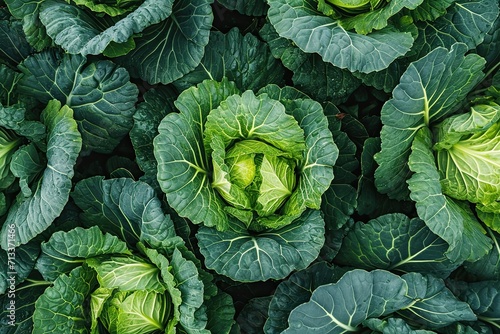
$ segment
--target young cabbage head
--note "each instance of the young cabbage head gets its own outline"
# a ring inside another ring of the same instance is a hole
[[[17,147],[21,144],[21,140],[11,132],[0,127],[0,189],[4,188],[10,184],[12,180],[10,170],[9,164],[13,153],[15,152]]]
[[[296,184],[296,176],[295,172],[296,162],[290,154],[264,142],[258,140],[248,139],[236,142],[231,148],[227,150],[224,162],[224,167],[218,165],[217,158],[214,162],[214,181],[212,185],[227,202],[234,208],[229,211],[236,216],[249,224],[254,216],[249,212],[253,210],[258,216],[269,216],[275,213],[292,193]],[[228,173],[222,171],[227,167]]]
[[[154,140],[156,158],[158,162],[158,180],[162,189],[166,193],[168,202],[180,215],[188,218],[195,223],[202,223],[209,228],[215,226],[220,232],[229,229],[235,219],[244,224],[247,230],[259,232],[264,230],[281,228],[290,224],[298,218],[308,209],[320,209],[321,196],[328,189],[333,178],[333,169],[338,153],[321,104],[300,93],[294,91],[290,98],[282,99],[279,93],[261,91],[257,94],[250,90],[239,92],[232,83],[227,81],[219,82],[208,80],[198,86],[183,92],[175,102],[180,112],[168,114],[159,126],[159,134]]]
[[[341,12],[346,15],[356,15],[362,13],[371,11],[378,8],[388,1],[385,0],[326,0]]]
[[[225,212],[245,223],[248,228],[257,230],[268,227],[289,223],[288,219],[293,219],[295,206],[289,207],[286,204],[295,190],[299,173],[298,167],[303,159],[306,146],[304,132],[295,118],[286,112],[286,108],[280,103],[264,95],[256,97],[251,91],[230,96],[208,115],[204,135],[204,144],[211,157],[213,169],[211,186],[225,201]]]

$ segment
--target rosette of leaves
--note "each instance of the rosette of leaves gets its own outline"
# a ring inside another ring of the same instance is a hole
[[[94,1],[80,0],[72,1],[44,0],[33,2],[21,0],[7,0],[6,4],[11,14],[23,23],[23,29],[29,44],[39,51],[56,44],[70,54],[91,55],[102,55],[115,58],[134,75],[150,83],[169,83],[179,78],[196,67],[202,58],[204,48],[208,42],[209,34],[213,19],[211,6],[212,0],[188,1],[184,0],[108,1]],[[188,57],[180,56],[189,53]]]
[[[320,213],[321,196],[328,188],[333,178],[333,168],[338,152],[321,105],[296,90],[269,85],[260,90],[258,95],[251,91],[239,92],[234,84],[226,80],[219,82],[207,80],[196,86],[182,92],[174,103],[179,112],[170,113],[161,122],[158,135],[154,141],[154,153],[158,163],[158,180],[170,206],[181,216],[201,225],[197,234],[200,250],[208,267],[239,281],[253,281],[283,278],[296,269],[304,268],[316,258],[324,241],[324,222]]]
[[[26,57],[18,67],[21,73],[15,72],[20,78],[11,89],[15,92],[23,95],[32,100],[45,104],[52,99],[56,99],[69,106],[74,112],[74,117],[78,125],[78,129],[82,136],[82,149],[86,151],[95,151],[101,153],[110,153],[129,132],[133,122],[132,118],[138,97],[139,91],[136,85],[130,82],[130,75],[126,69],[109,60],[91,60],[81,55],[71,55],[54,48],[37,53]]]
[[[99,176],[85,179],[76,184],[72,197],[80,210],[79,222],[83,225],[66,231],[55,232],[41,246],[41,253],[36,262],[36,268],[45,281],[52,284],[34,301],[33,324],[33,333],[45,333],[54,328],[59,332],[124,333],[228,333],[233,324],[234,310],[231,298],[227,294],[220,292],[212,281],[212,276],[202,270],[199,261],[186,247],[182,239],[176,235],[174,224],[169,215],[163,212],[162,203],[156,196],[154,189],[145,183],[127,178],[105,179]]]
[[[406,55],[411,49],[417,35],[415,21],[432,21],[446,13],[446,9],[454,2],[450,0],[441,1],[415,0],[396,1],[378,0],[269,0],[269,6],[268,17],[279,36],[290,40],[304,52],[319,54],[324,61],[332,64],[342,69],[347,69],[352,72],[369,73],[380,71],[387,68],[395,59]]]
[[[485,234],[483,222],[497,230],[499,182],[498,155],[499,143],[498,138],[500,110],[498,96],[498,77],[485,76],[483,71],[485,60],[476,54],[465,54],[468,46],[459,42],[449,49],[437,48],[417,61],[412,62],[401,78],[399,85],[393,91],[393,97],[384,104],[381,113],[383,127],[381,131],[381,151],[374,156],[379,165],[375,172],[375,184],[379,191],[397,199],[409,198],[414,201],[419,216],[433,232],[445,240],[450,245],[445,255],[453,261],[477,261],[490,250],[492,242]],[[441,66],[447,74],[437,75]],[[481,83],[482,89],[476,88]]]
[[[134,117],[134,124],[129,134],[133,145],[137,163],[145,175],[141,178],[158,189],[156,161],[153,151],[153,139],[158,133],[157,129],[164,116],[175,109],[174,102],[180,92],[198,84],[207,79],[221,81],[224,77],[235,83],[236,87],[243,89],[257,90],[269,84],[284,85],[284,69],[278,60],[274,59],[270,52],[268,45],[250,33],[242,34],[238,28],[233,28],[226,33],[218,31],[212,31],[210,35],[210,42],[207,46],[201,63],[197,68],[174,82],[171,86],[157,87],[148,90],[142,97],[144,101],[138,105]]]

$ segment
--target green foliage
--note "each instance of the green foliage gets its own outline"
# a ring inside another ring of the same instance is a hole
[[[73,169],[81,149],[81,137],[78,131],[76,122],[73,118],[73,110],[67,106],[62,106],[58,100],[51,100],[41,114],[42,123],[46,126],[47,130],[46,152],[47,162],[40,182],[36,183],[32,192],[28,198],[17,197],[10,210],[1,231],[2,238],[0,242],[3,249],[9,249],[8,226],[15,225],[16,232],[15,247],[26,243],[48,228],[55,218],[59,216],[68,200],[72,185]]]
[[[464,55],[467,50],[464,44],[455,44],[450,51],[444,48],[437,48],[422,58],[410,65],[401,78],[399,85],[393,91],[393,97],[384,104],[381,113],[381,119],[384,125],[381,132],[381,151],[374,156],[379,166],[375,173],[375,182],[379,191],[397,199],[405,199],[408,193],[405,182],[410,174],[407,163],[412,140],[420,128],[429,127],[455,112],[457,107],[466,96],[483,78],[482,69],[484,65],[484,59],[474,54]]]
[[[200,230],[198,237],[202,253],[211,254],[206,264],[227,276],[247,281],[286,277],[293,269],[302,267],[313,260],[312,256],[298,258],[284,254],[277,257],[271,256],[271,261],[279,261],[288,264],[277,270],[262,263],[260,246],[255,246],[255,252],[242,252],[241,248],[257,242],[262,238],[266,248],[274,249],[283,247],[279,238],[287,238],[289,226],[314,225],[311,248],[312,254],[317,254],[324,229],[321,217],[304,211],[308,209],[320,210],[321,195],[328,189],[333,178],[332,167],[339,155],[321,105],[310,99],[291,99],[280,92],[264,90],[258,95],[249,90],[239,94],[233,83],[226,80],[219,82],[207,80],[181,93],[175,103],[180,112],[167,114],[159,125],[159,134],[154,141],[154,151],[158,164],[158,179],[161,189],[166,193],[168,202],[179,215],[186,217],[196,224],[203,223],[208,229]],[[249,257],[239,269],[225,270],[226,263],[220,256],[226,253],[226,247],[209,247],[220,238],[228,241],[230,252],[235,260],[240,257]],[[264,236],[274,230],[278,235],[278,242]],[[290,240],[284,246],[294,252],[296,247]],[[263,268],[255,272],[251,268],[256,265]],[[236,243],[232,242],[233,237],[240,240]],[[254,232],[263,234],[251,236]],[[292,229],[292,239],[296,232]],[[269,245],[267,240],[273,240]]]
[[[52,50],[36,54],[28,58],[20,65],[20,69],[24,74],[18,85],[19,91],[30,95],[43,103],[47,103],[51,99],[58,99],[73,109],[75,119],[82,137],[84,149],[105,153],[111,152],[128,132],[132,125],[132,117],[135,110],[134,104],[137,100],[138,88],[130,82],[128,71],[107,60],[88,63],[86,58],[80,55],[62,54]]]
[[[103,233],[95,226],[88,229],[76,228],[67,232],[62,231],[54,233],[47,243],[42,245],[42,255],[38,258],[37,266],[46,279],[54,281],[53,286],[45,290],[36,302],[34,317],[34,331],[42,331],[53,327],[59,330],[70,330],[66,319],[81,319],[72,323],[71,329],[85,332],[92,327],[94,332],[101,324],[111,332],[121,333],[132,329],[151,333],[159,329],[169,331],[180,325],[190,333],[203,332],[207,322],[206,309],[204,305],[204,284],[200,277],[200,269],[189,258],[189,253],[185,257],[179,249],[174,249],[171,256],[141,245],[138,246],[139,252],[134,252],[127,248],[126,243],[115,236]],[[91,318],[83,307],[84,301],[90,301],[92,306]],[[229,308],[227,312],[231,313],[232,305],[225,304],[224,308]],[[52,308],[53,303],[59,305],[57,310]],[[53,310],[58,316],[50,315]],[[224,319],[230,323],[232,319]],[[183,252],[189,252],[183,248]]]
[[[402,214],[396,213],[381,216],[366,223],[357,222],[345,237],[338,255],[335,258],[335,262],[341,264],[369,270],[377,268],[400,272],[416,271],[446,278],[459,266],[460,262],[452,262],[444,256],[448,248],[448,244],[436,235],[418,218],[410,219]]]
[[[496,334],[500,327],[500,6],[498,0],[104,0],[0,0],[0,334],[69,333],[268,334],[281,333]]]

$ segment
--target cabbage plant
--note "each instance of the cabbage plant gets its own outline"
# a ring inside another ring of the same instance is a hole
[[[323,243],[324,223],[319,212],[322,194],[328,189],[333,178],[333,168],[338,152],[321,105],[296,90],[267,86],[256,94],[249,90],[241,92],[230,81],[217,82],[208,80],[181,93],[175,102],[179,112],[170,113],[161,122],[158,135],[154,141],[154,151],[158,164],[158,181],[167,198],[168,203],[180,216],[189,218],[194,223],[204,225],[198,230],[197,238],[207,266],[231,277],[249,281],[285,277],[293,270],[307,266],[317,255]]]
[[[170,256],[138,243],[137,247],[138,251],[132,251],[126,243],[117,237],[108,233],[104,234],[95,226],[87,229],[76,228],[67,232],[55,232],[48,241],[42,244],[42,254],[38,259],[37,266],[44,278],[52,284],[36,299],[33,317],[33,333],[46,333],[47,329],[56,328],[61,332],[86,331],[93,333],[174,333],[177,329],[189,333],[206,332],[206,306],[203,301],[205,285],[201,279],[196,265],[183,254],[188,250],[173,249]],[[228,328],[232,325],[230,321],[218,325]],[[89,309],[83,306],[89,304]]]
[[[297,0],[270,0],[268,15],[270,22],[281,37],[291,40],[303,51],[307,53],[318,53],[323,60],[343,69],[347,69],[352,72],[368,73],[382,70],[386,68],[397,58],[403,56],[411,49],[415,36],[411,33],[414,28],[411,12],[416,10],[421,6],[421,13],[442,15],[451,1],[443,1],[432,11],[424,10],[431,4],[426,4],[426,0],[390,1]],[[428,16],[424,19],[434,19]]]
[[[2,333],[194,333],[198,334],[307,333],[497,333],[500,326],[500,125],[500,42],[500,0],[0,0],[0,328]]]
[[[387,1],[379,0],[270,0],[268,15],[269,21],[280,37],[290,41],[303,52],[310,54],[319,54],[322,60],[339,68],[349,70],[369,85],[384,89],[390,92],[394,87],[390,81],[397,81],[409,62],[417,59],[439,46],[448,47],[455,42],[466,43],[469,48],[473,49],[482,42],[498,15],[498,2],[494,0],[480,1],[465,1],[443,0],[438,1],[422,0]]]
[[[153,0],[141,1],[91,1],[81,0],[73,1],[45,0],[33,2],[21,0],[6,0],[6,4],[14,17],[23,22],[23,29],[26,39],[33,48],[39,51],[49,48],[54,44],[71,54],[90,55],[102,55],[115,58],[135,76],[151,83],[170,83],[192,70],[198,65],[203,55],[204,48],[208,42],[210,28],[213,20],[210,4],[211,0],[199,0],[193,1],[177,0],[157,1]],[[189,53],[191,57],[178,57],[184,53]]]
[[[53,327],[59,332],[122,333],[211,333],[228,333],[231,327],[234,310],[231,299],[227,294],[220,292],[212,281],[212,277],[202,269],[199,262],[176,233],[173,220],[160,209],[162,204],[151,187],[145,183],[127,178],[105,179],[101,177],[91,177],[78,182],[72,196],[81,213],[79,221],[83,226],[54,232],[47,241],[41,243],[41,252],[36,261],[35,267],[45,280],[27,284],[28,291],[35,285],[51,284],[34,300],[33,333],[45,333]]]
[[[381,150],[375,156],[378,166],[375,172],[375,183],[379,191],[397,199],[411,198],[415,202],[418,214],[430,229],[448,243],[447,257],[455,262],[476,261],[490,250],[491,242],[485,233],[481,220],[498,230],[498,226],[491,221],[498,210],[498,189],[500,177],[498,166],[498,121],[500,114],[498,99],[498,79],[485,79],[485,60],[476,54],[466,54],[467,48],[463,43],[456,43],[450,49],[438,48],[410,65],[393,91],[393,97],[384,104],[381,113],[383,125],[381,133]],[[486,85],[485,89],[478,91],[475,87],[479,84]],[[442,69],[446,75],[435,76]],[[481,212],[479,221],[474,210]]]

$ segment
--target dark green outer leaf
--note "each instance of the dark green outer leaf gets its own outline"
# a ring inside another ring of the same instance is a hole
[[[435,334],[436,332],[428,330],[422,329],[414,329],[409,326],[404,320],[400,318],[389,317],[382,320],[382,319],[373,318],[365,320],[363,323],[364,326],[368,327],[378,333],[380,332],[384,334]]]
[[[74,190],[71,195],[76,204],[83,212],[80,216],[83,223],[88,226],[98,226],[104,230],[118,236],[132,247],[140,240],[140,232],[144,207],[153,194],[140,192],[141,196],[137,196],[134,198],[140,201],[138,203],[128,202],[125,199],[132,194],[134,180],[125,178],[106,180],[101,176],[94,177],[85,179],[77,183]],[[124,209],[120,205],[128,205]]]
[[[30,0],[7,0],[6,3],[10,12],[17,19],[21,20],[26,40],[32,47],[38,51],[51,46],[52,42],[51,38],[47,34],[45,28],[40,21],[39,16],[39,8],[43,0],[32,1]]]
[[[265,296],[261,297],[257,297],[253,298],[247,302],[239,314],[236,320],[240,327],[242,332],[246,334],[261,334],[263,329],[264,324],[267,318],[269,304],[271,300],[271,296]]]
[[[115,23],[111,21],[106,22],[106,18],[100,18],[93,12],[64,1],[56,0],[44,0],[40,7],[40,20],[45,25],[47,33],[57,45],[61,46],[67,52],[73,54],[81,54],[85,56],[90,54],[97,55],[102,53],[110,43],[125,43],[132,35],[141,33],[145,28],[158,23],[169,17],[172,12],[173,0],[166,0],[160,1],[150,0],[146,0],[135,10]]]
[[[38,121],[31,121],[26,119],[25,115],[27,110],[24,106],[16,105],[4,108],[0,107],[0,125],[5,128],[13,130],[20,136],[24,137],[29,140],[33,142],[37,142],[38,146],[40,147],[44,145],[44,139],[46,135],[46,126],[42,123]]]
[[[132,125],[132,120],[138,95],[138,88],[130,82],[130,78],[128,72],[109,61],[99,61],[88,65],[75,78],[74,85],[66,103],[75,110],[75,120],[77,120],[85,147],[99,153],[110,153],[119,143],[122,138],[127,135]]]
[[[391,198],[400,199],[406,199],[408,195],[408,190],[405,183],[410,174],[407,164],[411,143],[418,129],[438,122],[456,111],[456,107],[485,75],[481,72],[485,63],[484,59],[474,54],[464,55],[468,48],[463,44],[454,44],[450,50],[443,48],[437,48],[416,62],[411,63],[401,78],[399,84],[393,91],[392,98],[385,103],[381,112],[381,118],[383,125],[381,132],[381,151],[374,156],[379,166],[375,172],[375,183],[380,193],[387,193]]]
[[[191,334],[208,334],[209,332],[205,328],[207,324],[206,310],[203,305],[204,291],[204,284],[199,276],[198,269],[194,263],[184,258],[181,252],[176,249],[173,253],[170,263],[172,267],[172,273],[177,283],[176,288],[181,291],[182,302],[179,308],[181,313],[180,323],[185,330]]]
[[[259,32],[260,37],[267,42],[272,53],[275,58],[281,59],[284,66],[294,72],[300,68],[308,58],[308,54],[303,52],[298,47],[294,46],[293,42],[285,38],[279,36],[272,24],[267,21],[263,26]]]
[[[10,164],[10,169],[13,175],[19,179],[19,185],[24,197],[29,197],[33,194],[29,186],[35,180],[39,173],[45,169],[46,162],[43,156],[41,156],[36,147],[35,143],[32,142],[18,149],[12,156]]]
[[[369,272],[360,269],[356,269],[346,273],[337,283],[322,285],[313,292],[309,301],[297,307],[291,312],[288,320],[290,327],[281,333],[283,334],[300,333],[320,333],[324,334],[343,333],[349,331],[357,331],[360,324],[366,319],[387,315],[410,305],[413,300],[407,295],[408,289],[407,282],[398,276],[382,270],[376,270]]]
[[[49,227],[52,223],[61,213],[68,200],[72,185],[73,169],[81,149],[81,137],[74,119],[72,110],[66,106],[61,107],[59,101],[51,100],[42,113],[42,118],[47,128],[47,166],[43,173],[42,179],[38,184],[34,194],[21,202],[19,199],[14,203],[10,210],[1,232],[2,237],[1,246],[6,250],[9,246],[7,240],[7,226],[14,224],[16,229],[15,247],[26,243]]]
[[[33,270],[35,265],[36,260],[40,252],[39,242],[33,241],[15,248],[11,248],[6,250],[0,249],[0,279],[2,280],[0,283],[0,294],[8,294],[11,292],[15,293],[16,287],[14,291],[10,291],[11,289],[11,284],[17,285],[25,280]]]
[[[148,184],[161,192],[156,176],[157,172],[157,162],[154,156],[153,140],[158,133],[158,127],[164,116],[175,109],[173,102],[177,96],[173,89],[166,87],[163,89],[150,89],[143,95],[144,101],[139,104],[133,117],[134,123],[129,133],[130,138],[133,146],[137,163],[144,174],[140,179]]]
[[[47,288],[43,294],[37,299],[33,316],[34,325],[33,334],[64,333],[88,333],[89,324],[84,307],[84,301],[90,294],[97,283],[95,271],[83,265],[72,270],[69,275],[61,275],[54,283],[52,287]]]
[[[132,76],[139,77],[151,84],[161,83],[166,84],[170,83],[196,68],[199,64],[203,56],[205,47],[208,43],[213,17],[211,6],[212,0],[179,0],[174,3],[173,11],[169,18],[144,30],[140,38],[136,39],[136,47],[126,55],[117,59],[120,64],[127,68]]]
[[[482,321],[489,325],[493,331],[500,326],[500,280],[486,280],[484,281],[467,283],[465,282],[452,282],[452,287],[451,288],[460,299],[469,304],[472,309],[477,315],[478,320]]]
[[[489,234],[493,242],[493,246],[491,250],[486,255],[482,257],[478,260],[473,262],[465,262],[464,265],[465,270],[470,274],[477,280],[495,280],[500,281],[500,236],[498,233],[494,233],[489,230]]]
[[[206,327],[211,333],[226,334],[230,333],[231,328],[234,323],[235,311],[232,297],[228,294],[220,291],[217,295],[211,298],[204,303],[207,305],[207,313],[208,321]]]
[[[376,137],[370,137],[364,141],[363,150],[361,154],[361,176],[359,180],[358,187],[357,207],[356,209],[359,214],[367,215],[371,218],[375,218],[387,213],[393,213],[398,212],[413,216],[414,214],[414,204],[410,201],[398,201],[388,198],[387,195],[379,193],[375,187],[374,178],[374,173],[377,166],[373,157],[380,149],[380,138]]]
[[[4,111],[9,107],[13,105],[18,102],[18,98],[15,92],[15,87],[20,78],[21,78],[21,74],[5,64],[0,63],[0,74],[2,78],[0,85],[0,112],[2,113],[2,117],[0,119],[1,124],[9,123],[9,120],[5,121],[4,118],[10,118],[7,116],[11,113]],[[22,109],[17,107],[16,109]]]
[[[433,234],[423,221],[417,218],[410,219],[402,214],[396,213],[381,216],[366,223],[360,222],[356,223],[343,240],[342,246],[334,261],[340,264],[369,270],[374,269],[381,269],[410,272],[430,273],[437,276],[445,278],[458,267],[459,263],[453,263],[443,254],[448,250],[448,245],[444,240]]]
[[[265,334],[276,334],[280,333],[288,327],[288,315],[292,310],[301,304],[307,302],[310,298],[313,291],[321,285],[333,283],[337,282],[346,271],[339,267],[330,267],[324,262],[320,262],[310,266],[309,268],[299,271],[293,274],[286,280],[279,284],[275,291],[269,304],[268,317],[264,327]]]
[[[282,279],[295,270],[305,269],[317,256],[324,242],[324,222],[319,211],[315,210],[307,210],[303,215],[291,224],[279,229],[252,235],[247,231],[245,225],[232,217],[229,221],[230,225],[228,230],[221,232],[213,228],[201,227],[196,234],[201,252],[205,259],[205,265],[209,268],[236,281],[248,282],[263,281],[270,279]]]
[[[18,85],[19,91],[35,98],[43,103],[47,103],[51,99],[56,99],[70,106],[74,111],[74,116],[82,136],[84,149],[94,150],[101,153],[110,153],[128,132],[132,126],[132,119],[138,94],[138,88],[130,82],[129,72],[109,61],[104,60],[88,63],[84,56],[76,55],[62,54],[53,49],[28,57],[19,67],[24,74]]]
[[[102,230],[118,236],[133,249],[138,241],[143,241],[155,248],[165,247],[169,248],[181,241],[176,236],[173,223],[169,216],[163,213],[161,201],[157,198],[155,190],[146,183],[126,178],[119,178],[107,180],[99,176],[81,180],[75,187],[72,197],[77,205],[83,210],[81,217],[82,222],[87,226],[98,226]]]
[[[356,199],[357,195],[356,190],[352,185],[356,181],[358,177],[355,173],[360,166],[356,157],[356,146],[349,138],[345,132],[341,131],[333,131],[332,133],[335,143],[339,150],[339,156],[333,168],[334,178],[331,184],[322,197],[321,209],[325,216],[324,219],[328,230],[335,230],[343,226],[354,212],[357,204]]]
[[[489,32],[485,36],[483,43],[477,46],[476,52],[480,55],[486,59],[488,63],[487,68],[490,68],[498,63],[500,59],[500,15],[499,15],[493,25]]]
[[[18,64],[34,51],[26,40],[22,27],[21,22],[12,20],[13,21],[1,20],[0,23],[0,56],[2,63],[5,62],[12,66],[16,66]]]
[[[65,103],[73,87],[76,74],[81,72],[86,62],[85,58],[81,56],[64,56],[54,48],[46,51],[33,55],[25,59],[23,63],[19,65],[19,69],[24,75],[20,81],[18,87],[19,91],[25,94],[33,96],[41,102],[46,103],[53,98]]]
[[[1,278],[0,287],[0,294],[5,294],[7,290],[9,287],[8,277],[9,267],[9,260],[8,256],[7,251],[2,249],[1,251],[0,249],[0,280]],[[12,261],[11,264],[13,264]]]
[[[387,67],[386,69],[379,71],[366,74],[357,72],[353,73],[355,77],[359,78],[365,85],[371,86],[379,90],[383,90],[384,92],[389,93],[396,87],[403,73],[406,69],[409,63],[408,58],[398,58]]]
[[[413,10],[408,13],[413,17],[414,21],[433,21],[446,13],[446,9],[456,1],[454,0],[424,0],[420,6]]]
[[[357,204],[357,198],[356,189],[352,186],[348,184],[337,184],[333,183],[324,193],[322,197],[321,210],[323,212],[327,230],[332,232],[337,230],[343,226],[354,212]],[[335,175],[339,175],[337,172]]]
[[[360,82],[350,71],[336,67],[330,63],[324,62],[318,54],[305,53],[301,50],[291,41],[281,37],[277,34],[271,23],[266,23],[259,32],[260,36],[267,42],[274,57],[280,59],[284,66],[293,72],[292,79],[294,86],[302,91],[315,100],[320,102],[325,101],[329,101],[338,104],[343,103],[354,90],[359,86]]]
[[[419,32],[415,44],[416,55],[412,56],[413,60],[426,55],[437,47],[443,47],[450,48],[453,44],[458,42],[466,44],[468,49],[473,49],[481,43],[493,25],[499,14],[499,5],[497,0],[461,0],[456,2],[448,10],[446,14],[434,21],[427,21],[418,23]]]
[[[319,53],[323,60],[343,69],[348,69],[352,72],[357,71],[368,73],[386,68],[390,63],[410,50],[413,43],[413,38],[410,33],[401,32],[391,27],[385,28],[367,35],[361,35],[343,29],[338,22],[316,11],[316,2],[311,0],[269,0],[268,18],[280,36],[292,40],[299,48],[308,53]]]
[[[414,298],[414,302],[408,307],[398,311],[408,322],[420,327],[432,329],[440,328],[461,321],[474,321],[477,319],[469,304],[458,299],[445,285],[444,281],[431,275],[424,276],[416,273],[411,273],[401,276],[408,283],[408,295],[412,298]]]
[[[282,85],[284,81],[284,68],[278,60],[274,59],[267,44],[262,42],[255,36],[249,33],[243,35],[236,27],[225,34],[217,31],[212,31],[210,35],[210,41],[206,48],[201,63],[197,68],[173,83],[176,88],[183,90],[199,83],[206,79],[221,81],[224,76],[229,80],[235,82],[236,86],[241,90],[252,90],[256,91],[268,84],[275,84]]]
[[[269,84],[264,87],[258,91],[256,95],[267,94],[271,98],[275,100],[282,101],[280,102],[285,103],[288,101],[299,99],[309,99],[309,97],[303,92],[292,86],[287,86],[281,87],[275,84]]]
[[[431,134],[427,128],[423,128],[417,132],[412,147],[412,152],[409,158],[409,168],[414,173],[408,181],[409,188],[411,192],[410,197],[416,202],[416,206],[419,217],[424,221],[431,231],[446,241],[450,246],[445,254],[450,260],[459,263],[466,261],[474,261],[479,259],[491,249],[491,240],[483,234],[484,230],[468,207],[442,194],[441,186],[439,181],[440,177],[436,167],[431,146]]]
[[[33,326],[33,313],[35,309],[35,303],[38,297],[43,293],[47,286],[44,284],[36,285],[38,284],[29,285],[32,283],[27,283],[16,287],[15,298],[16,305],[15,312],[15,327],[10,322],[14,317],[11,318],[11,313],[9,309],[10,303],[13,299],[7,294],[0,295],[0,307],[2,311],[0,313],[0,334],[22,334],[31,333]]]
[[[292,78],[294,86],[308,94],[312,98],[319,102],[328,101],[338,104],[344,103],[348,98],[361,84],[359,80],[348,70],[339,68],[327,62],[323,61],[319,55],[315,54],[307,54],[307,60],[294,70]],[[288,61],[285,54],[281,59],[284,62]]]

